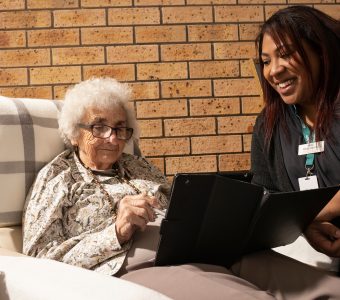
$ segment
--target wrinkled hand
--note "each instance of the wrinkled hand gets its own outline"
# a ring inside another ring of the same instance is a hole
[[[122,244],[130,239],[135,231],[139,229],[139,230],[144,231],[148,222],[152,222],[155,220],[156,216],[153,210],[153,207],[160,208],[160,207],[156,198],[152,196],[147,196],[146,192],[141,194],[125,196],[120,202],[117,213],[116,226],[116,232],[119,243]]]
[[[312,247],[318,251],[326,254],[333,257],[340,257],[340,229],[328,222],[314,220],[309,226],[305,232],[305,235]]]

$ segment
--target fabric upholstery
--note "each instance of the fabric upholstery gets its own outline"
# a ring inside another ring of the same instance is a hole
[[[12,226],[8,227],[4,227],[0,228],[0,249],[0,255],[4,255],[1,251],[3,249],[5,249],[21,253],[22,251],[23,240],[22,235],[22,226]]]
[[[26,195],[33,181],[36,174],[41,168],[45,164],[64,149],[64,145],[59,135],[58,130],[57,116],[61,105],[61,101],[33,99],[13,99],[0,96],[0,137],[2,144],[0,151],[0,188],[1,192],[0,213],[0,227],[11,225],[21,224],[22,212]]]

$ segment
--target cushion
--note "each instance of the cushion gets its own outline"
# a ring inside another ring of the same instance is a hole
[[[0,150],[0,188],[1,192],[0,213],[0,227],[17,224],[21,224],[22,212],[26,194],[32,184],[36,174],[43,166],[64,149],[64,145],[59,135],[58,129],[57,116],[59,110],[62,102],[60,101],[33,99],[18,99],[8,98],[0,96],[0,139],[2,143]]]
[[[22,226],[13,226],[9,227],[6,227],[0,228],[0,255],[4,255],[1,253],[1,249],[5,249],[17,252],[22,252],[22,246],[23,242],[22,233]]]
[[[37,173],[42,167],[65,149],[64,144],[59,134],[57,118],[63,102],[59,100],[50,100],[22,98],[9,98],[0,96],[0,138],[1,142],[0,153],[0,188],[1,192],[0,211],[0,227],[22,224],[22,212],[26,196],[32,184]],[[125,147],[124,152],[140,155],[137,140],[131,140]]]
[[[157,292],[139,285],[117,278],[100,274],[99,273],[51,260],[26,257],[14,257],[0,256],[0,272],[5,273],[0,276],[0,281],[4,290],[7,291],[8,297],[0,299],[27,300],[37,300],[41,299],[58,300],[63,299],[82,300],[99,299],[103,300],[122,299],[170,299],[165,296]]]

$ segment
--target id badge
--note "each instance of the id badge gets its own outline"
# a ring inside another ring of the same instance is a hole
[[[315,142],[299,145],[298,150],[298,155],[303,155],[316,153],[323,152],[324,150],[324,141],[318,141],[320,142]]]
[[[317,189],[319,187],[318,184],[317,177],[316,175],[312,175],[310,176],[298,178],[299,186],[300,187],[300,191],[313,189]]]

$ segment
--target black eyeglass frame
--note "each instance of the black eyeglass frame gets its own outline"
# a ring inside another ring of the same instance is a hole
[[[109,138],[112,134],[113,130],[114,131],[117,138],[117,139],[122,140],[128,141],[132,136],[134,131],[133,128],[123,126],[119,127],[112,127],[107,125],[101,124],[82,124],[80,123],[76,125],[80,128],[81,128],[89,130],[94,137],[104,139]],[[104,137],[96,136],[93,132],[93,128],[97,126],[100,127],[107,127],[111,129],[111,131],[108,137]],[[125,129],[128,134],[130,135],[128,138],[124,139],[118,137],[118,133],[117,133],[119,129]]]

